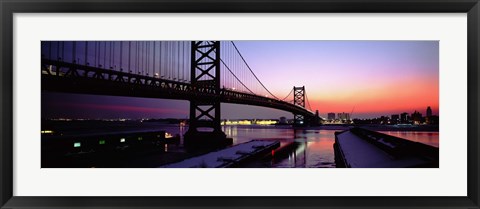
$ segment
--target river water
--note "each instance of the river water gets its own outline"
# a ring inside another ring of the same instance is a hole
[[[227,136],[232,138],[235,145],[255,139],[272,140],[279,140],[283,144],[290,142],[297,142],[298,146],[290,152],[287,157],[279,159],[258,162],[248,165],[248,167],[270,167],[285,168],[289,167],[304,168],[330,168],[335,167],[333,146],[335,139],[334,133],[340,130],[321,130],[317,129],[309,130],[294,130],[286,127],[278,128],[271,126],[223,126],[223,130]],[[435,147],[439,147],[439,132],[399,131],[379,131],[383,133],[418,142],[430,145]],[[188,129],[185,127],[168,127],[167,131],[177,134],[183,133]]]
[[[243,167],[263,167],[286,168],[288,167],[307,168],[313,167],[318,168],[330,168],[335,167],[333,146],[335,139],[334,133],[340,130],[322,130],[322,127],[309,130],[294,130],[290,127],[263,126],[252,125],[250,126],[223,126],[222,129],[228,137],[232,138],[234,144],[244,143],[254,139],[271,140],[279,140],[282,146],[296,142],[292,149],[280,156],[275,154],[273,159],[266,159],[255,161]],[[103,122],[94,125],[90,122],[86,123],[76,122],[78,123],[59,123],[54,128],[66,134],[74,135],[85,132],[92,133],[101,133],[105,131],[125,130],[134,131],[157,131],[161,130],[166,131],[174,135],[179,134],[182,137],[189,127],[170,124],[155,123],[123,122],[111,122],[107,123]],[[414,141],[430,145],[435,147],[439,147],[439,132],[401,131],[379,131],[383,133]],[[170,147],[176,150],[165,147],[165,152],[177,151],[181,151],[180,147]],[[149,160],[158,161],[158,158],[146,159]]]

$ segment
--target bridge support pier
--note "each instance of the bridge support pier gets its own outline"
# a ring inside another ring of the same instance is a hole
[[[191,46],[191,80],[192,90],[197,96],[190,99],[190,113],[189,128],[184,137],[184,145],[188,148],[206,148],[224,146],[232,144],[232,139],[227,139],[225,134],[221,128],[220,92],[220,41],[192,41]],[[216,95],[212,97],[202,97],[202,92],[206,95]]]

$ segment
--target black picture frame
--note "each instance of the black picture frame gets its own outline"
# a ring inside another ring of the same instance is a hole
[[[443,208],[479,208],[479,130],[478,120],[479,116],[478,108],[479,94],[479,72],[480,49],[479,35],[480,5],[478,0],[365,0],[257,0],[253,1],[241,0],[144,0],[140,1],[132,0],[88,0],[84,1],[76,0],[0,0],[1,16],[1,54],[0,58],[1,68],[0,81],[1,117],[0,168],[0,202],[1,208],[138,208],[287,208]],[[13,153],[12,149],[13,139],[13,111],[15,107],[13,103],[13,14],[18,13],[114,13],[118,12],[135,13],[154,13],[158,12],[171,13],[201,13],[205,12],[252,13],[262,12],[273,13],[285,12],[306,13],[315,13],[319,12],[338,13],[348,12],[364,13],[467,13],[468,23],[468,160],[468,195],[464,197],[339,197],[27,197],[13,196]]]

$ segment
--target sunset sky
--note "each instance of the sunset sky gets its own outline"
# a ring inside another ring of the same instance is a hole
[[[353,110],[352,118],[369,118],[406,112],[411,113],[416,110],[424,114],[427,106],[431,106],[434,114],[438,114],[439,102],[439,43],[435,41],[234,41],[238,48],[252,69],[263,83],[279,98],[286,96],[294,86],[305,86],[312,110],[319,110],[321,116],[326,117],[327,113],[351,112]],[[188,101],[83,95],[42,92],[42,117],[97,118],[164,118],[169,117],[188,118]],[[292,113],[266,108],[242,105],[222,104],[222,117],[226,119],[253,118],[278,118],[282,116],[293,118]]]

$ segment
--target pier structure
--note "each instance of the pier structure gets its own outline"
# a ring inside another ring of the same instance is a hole
[[[335,140],[334,147],[336,167],[359,168],[394,168],[417,167],[438,168],[439,164],[439,152],[438,148],[423,144],[369,130],[355,127],[345,131],[335,133]]]
[[[249,159],[253,159],[262,155],[267,154],[273,151],[280,146],[280,141],[253,140],[251,141],[240,144],[227,148],[221,150],[210,152],[206,154],[191,158],[178,162],[162,166],[162,168],[219,168],[232,167],[239,163],[242,163]]]

